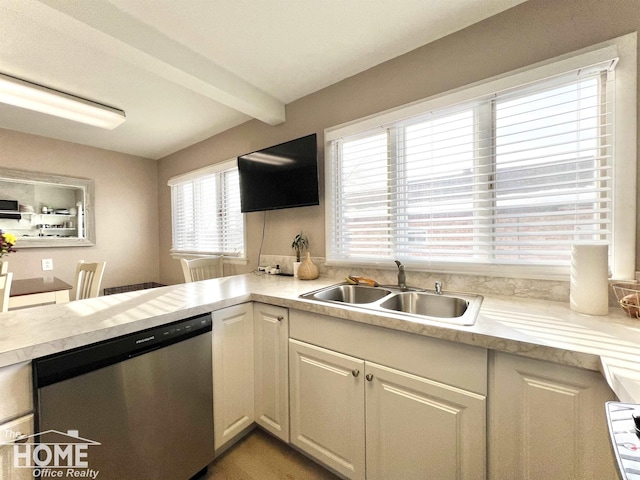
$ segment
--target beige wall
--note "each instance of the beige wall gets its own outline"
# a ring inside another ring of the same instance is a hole
[[[172,176],[258,149],[314,132],[318,133],[322,145],[323,129],[423,98],[601,42],[640,29],[640,0],[530,0],[510,10],[340,82],[288,105],[286,111],[286,123],[273,127],[257,121],[251,121],[163,159],[159,163],[160,266],[161,278],[168,283],[181,282],[178,262],[168,256],[171,241],[170,194],[166,182]],[[262,254],[291,255],[290,244],[295,234],[301,229],[309,236],[313,256],[324,256],[324,198],[320,206],[267,212],[267,226]],[[247,214],[247,234],[250,263],[247,267],[230,269],[234,272],[245,272],[256,268],[262,229],[262,213]]]
[[[28,249],[10,256],[10,265],[17,278],[43,275],[40,264],[41,258],[53,258],[55,276],[71,281],[76,260],[107,260],[104,287],[151,281],[177,283],[183,281],[178,262],[170,257],[171,235],[170,193],[166,181],[173,176],[252,151],[314,132],[319,134],[321,189],[323,185],[323,130],[327,128],[417,100],[606,40],[640,29],[640,0],[530,0],[512,9],[303,98],[286,106],[287,122],[277,127],[251,121],[156,162],[151,160],[0,129],[0,163],[3,167],[91,178],[96,181],[96,218],[97,246],[82,248]],[[309,236],[312,256],[325,256],[324,196],[321,192],[321,206],[267,212],[263,254],[291,255],[290,243],[301,229]],[[227,268],[226,274],[246,272],[256,268],[262,232],[263,213],[246,214],[249,265]]]
[[[54,269],[51,274],[73,284],[76,263],[80,260],[91,261],[108,261],[103,280],[103,287],[158,281],[159,277],[158,254],[158,231],[157,166],[156,161],[42,137],[0,129],[0,165],[9,168],[88,178],[95,181],[96,247],[33,248],[20,250],[8,256],[10,271],[14,272],[14,278],[26,278],[44,276],[41,266],[41,258],[53,258]]]

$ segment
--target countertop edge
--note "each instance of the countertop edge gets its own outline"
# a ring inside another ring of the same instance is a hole
[[[369,325],[445,340],[569,366],[600,372],[622,402],[640,402],[640,324],[613,308],[608,316],[594,317],[573,312],[563,303],[486,296],[475,326],[467,326],[412,320],[397,314],[379,314],[352,307],[319,303],[299,298],[300,294],[340,282],[339,279],[322,278],[314,281],[302,281],[246,274],[236,276],[120,294],[64,304],[39,307],[0,314],[0,367],[23,362],[55,353],[250,301],[260,302],[334,317]]]

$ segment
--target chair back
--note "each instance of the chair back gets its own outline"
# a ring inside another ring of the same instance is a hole
[[[216,278],[223,276],[223,270],[222,257],[218,256],[214,257],[199,258],[190,260],[184,259],[180,259],[183,272],[186,283],[209,279]]]
[[[10,272],[5,274],[0,275],[0,312],[4,312],[8,311],[9,303],[9,298],[11,287],[13,272]]]
[[[75,300],[80,300],[99,296],[99,293],[106,262],[101,262],[91,263],[80,261],[77,266],[76,270],[75,285]]]

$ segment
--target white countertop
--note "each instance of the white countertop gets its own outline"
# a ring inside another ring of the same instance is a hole
[[[317,303],[297,298],[300,294],[340,282],[341,279],[320,278],[309,282],[290,277],[247,274],[199,282],[124,293],[76,302],[25,309],[0,314],[0,367],[28,360],[248,301],[258,301],[343,318],[354,321],[477,346],[601,372],[622,402],[640,403],[640,320],[629,319],[620,308],[611,307],[609,316],[589,316],[571,311],[566,303],[485,296],[476,324],[472,326],[459,326],[443,323],[414,321],[400,315],[383,315],[352,307]]]

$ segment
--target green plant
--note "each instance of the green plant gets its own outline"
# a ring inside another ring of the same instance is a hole
[[[309,243],[308,238],[301,232],[296,235],[292,243],[291,248],[295,250],[296,254],[297,262],[301,262],[301,254],[304,250],[309,248]]]

